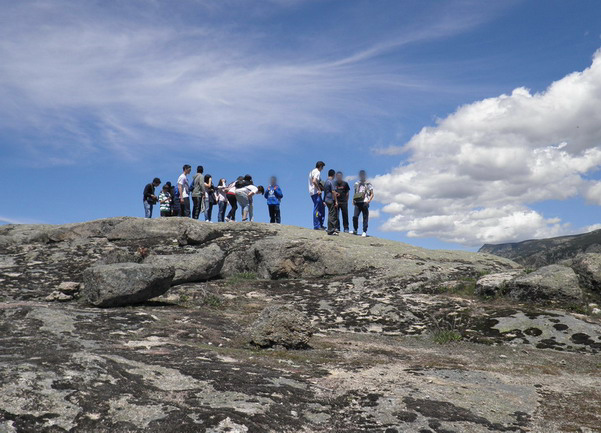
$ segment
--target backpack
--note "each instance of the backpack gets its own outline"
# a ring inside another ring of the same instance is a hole
[[[356,185],[355,183],[355,192],[353,198],[353,202],[364,202],[367,192],[367,183],[363,184],[365,187],[362,193],[359,191],[361,184],[357,183]]]
[[[195,186],[195,177],[194,177],[191,184],[190,183],[189,190],[192,191],[193,191]]]

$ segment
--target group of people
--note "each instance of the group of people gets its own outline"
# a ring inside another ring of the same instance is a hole
[[[351,188],[344,178],[342,172],[329,169],[327,179],[323,180],[320,175],[326,164],[322,161],[318,161],[314,169],[309,173],[308,186],[313,205],[313,226],[315,230],[326,230],[329,235],[337,235],[341,230],[340,219],[345,233],[349,233],[349,215],[348,206]],[[362,236],[367,237],[369,217],[369,206],[374,197],[373,186],[368,182],[365,170],[361,170],[353,189],[352,202],[354,207],[353,222],[353,234],[357,235],[359,227],[359,216],[363,218]],[[328,225],[326,229],[325,224],[325,209],[326,205],[328,209]]]
[[[271,177],[267,187],[255,186],[251,175],[239,176],[235,181],[228,183],[226,179],[222,178],[215,184],[210,174],[204,174],[204,166],[198,166],[190,184],[188,177],[191,172],[191,166],[187,164],[183,166],[183,171],[179,177],[176,186],[167,181],[157,196],[155,191],[161,184],[161,180],[156,178],[144,187],[143,196],[144,209],[146,218],[152,218],[154,204],[159,205],[161,217],[169,217],[173,216],[199,218],[202,213],[206,222],[212,222],[213,208],[217,205],[217,222],[223,222],[236,221],[236,211],[240,208],[242,221],[253,221],[254,217],[253,198],[258,195],[263,195],[267,201],[271,223],[281,223],[281,216],[280,205],[283,195],[275,176]],[[228,204],[230,209],[226,216]]]

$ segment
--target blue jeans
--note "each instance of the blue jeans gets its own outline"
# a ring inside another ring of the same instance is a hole
[[[153,208],[153,204],[150,204],[148,201],[144,200],[144,204],[145,218],[152,218]]]
[[[228,202],[225,200],[220,200],[218,203],[218,222],[224,222],[225,218],[225,214]]]
[[[314,229],[320,229],[324,227],[325,212],[325,208],[321,193],[317,193],[319,194],[310,195],[314,205],[313,214],[313,225]]]

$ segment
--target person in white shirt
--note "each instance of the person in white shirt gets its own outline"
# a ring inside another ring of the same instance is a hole
[[[190,217],[190,194],[189,185],[187,177],[191,170],[191,166],[187,164],[183,166],[183,173],[179,176],[177,184],[178,192],[179,190],[181,212],[180,215],[184,217]]]
[[[253,212],[253,208],[252,204],[253,196],[258,194],[262,195],[264,192],[264,188],[261,186],[256,186],[252,184],[247,185],[236,189],[236,197],[238,206],[241,208],[242,217],[242,221],[253,221],[254,217]]]
[[[318,161],[314,169],[309,174],[308,183],[309,189],[309,193],[313,203],[313,226],[315,230],[324,230],[325,208],[322,195],[323,191],[323,186],[321,182],[321,172],[325,166],[324,161]]]

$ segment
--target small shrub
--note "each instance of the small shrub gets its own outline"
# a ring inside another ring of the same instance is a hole
[[[446,344],[462,340],[462,337],[460,333],[454,330],[450,329],[444,329],[442,330],[437,330],[432,333],[432,338],[435,343],[440,344]]]
[[[183,304],[185,304],[189,302],[190,301],[190,297],[186,294],[180,294],[179,298],[179,302]]]
[[[219,297],[215,295],[209,295],[203,299],[203,305],[207,306],[211,308],[221,308],[223,305],[223,300]]]
[[[247,281],[253,281],[258,279],[258,275],[256,273],[252,272],[241,272],[243,273],[238,273],[231,276],[227,279],[228,283],[231,284],[236,284],[241,283]]]

